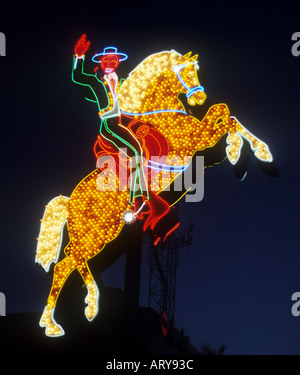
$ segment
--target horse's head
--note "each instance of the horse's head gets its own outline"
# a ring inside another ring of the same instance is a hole
[[[190,105],[203,104],[206,98],[203,87],[200,84],[197,76],[198,64],[196,60],[198,55],[193,56],[189,53],[183,56],[175,51],[164,51],[150,56],[144,60],[132,71],[119,90],[118,97],[120,108],[124,113],[131,114],[137,113],[142,114],[153,114],[158,111],[166,111],[170,112],[175,111],[183,111],[182,104],[178,99],[178,93],[184,93]]]
[[[198,78],[197,71],[199,67],[197,60],[198,55],[191,56],[191,52],[190,52],[182,57],[183,62],[179,64],[173,66],[172,70],[176,75],[178,80],[181,84],[184,91],[183,91],[186,96],[188,103],[193,106],[197,104],[203,104],[206,98],[206,94],[205,94],[203,86],[200,85]]]

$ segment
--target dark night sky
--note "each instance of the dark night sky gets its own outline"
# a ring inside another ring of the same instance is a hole
[[[173,49],[181,53],[193,52],[199,54],[200,78],[211,103],[225,102],[245,127],[269,145],[280,176],[273,178],[263,173],[252,154],[247,176],[242,182],[237,179],[228,160],[205,171],[205,199],[198,203],[181,203],[179,209],[182,226],[194,221],[193,242],[189,252],[181,251],[177,276],[175,321],[178,327],[183,328],[196,347],[206,344],[216,347],[226,343],[226,354],[300,354],[300,319],[291,315],[292,294],[300,290],[299,215],[299,129],[300,59],[291,55],[292,33],[299,31],[300,4],[284,2],[285,6],[249,5],[242,3],[237,7],[231,3],[185,7],[184,2],[175,1],[164,7],[158,2],[116,3],[112,9],[106,4],[88,2],[55,4],[37,7],[21,5],[18,9],[6,5],[0,16],[0,31],[6,34],[7,56],[0,58],[1,157],[2,227],[0,258],[0,291],[7,295],[7,312],[42,311],[52,281],[34,261],[39,226],[45,204],[58,194],[70,195],[77,183],[95,167],[92,147],[99,128],[98,114],[93,104],[86,102],[71,78],[73,45],[81,34],[85,32],[92,43],[91,52],[97,52],[109,45],[115,45],[130,56],[119,70],[119,76],[125,76],[143,59],[152,53]],[[122,258],[101,275],[105,284],[119,287],[123,286],[124,259]],[[145,251],[142,271],[141,302],[147,304],[148,278]]]

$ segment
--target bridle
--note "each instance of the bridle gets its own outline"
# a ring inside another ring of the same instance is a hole
[[[182,85],[187,90],[186,97],[187,99],[191,97],[194,93],[199,91],[204,92],[204,87],[200,85],[192,88],[188,87],[186,83],[185,83],[180,75],[180,71],[185,67],[188,65],[186,64],[180,64],[182,65],[177,65],[173,66],[172,71],[176,73],[178,79]]]

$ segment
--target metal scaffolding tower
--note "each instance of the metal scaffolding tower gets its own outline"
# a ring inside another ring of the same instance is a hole
[[[163,242],[155,246],[151,244],[149,245],[148,260],[148,264],[150,268],[149,292],[148,307],[150,307],[160,314],[166,315],[168,322],[174,326],[175,299],[176,276],[176,272],[178,265],[178,249],[184,247],[188,248],[191,244],[192,240],[192,233],[193,223],[189,223],[188,227],[183,230],[178,230],[172,234]]]

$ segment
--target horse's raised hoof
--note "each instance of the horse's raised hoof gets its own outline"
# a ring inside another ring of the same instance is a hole
[[[228,145],[226,148],[226,153],[228,158],[232,165],[236,164],[239,158],[242,145],[243,145],[243,141],[241,137],[238,133],[230,133],[227,138],[226,141]]]
[[[273,160],[272,154],[271,153],[268,147],[265,143],[261,142],[260,142],[257,148],[254,153],[255,156],[260,160],[266,162],[272,162]]]
[[[52,306],[48,304],[45,308],[39,323],[40,326],[46,328],[45,332],[46,336],[51,337],[59,337],[64,335],[65,333],[63,329],[60,325],[56,323],[53,316],[55,308],[51,307]]]
[[[99,291],[96,284],[94,282],[90,282],[90,283],[86,285],[88,290],[88,294],[86,298],[85,297],[85,301],[88,305],[85,309],[85,314],[88,320],[90,321],[94,319],[98,312]]]

